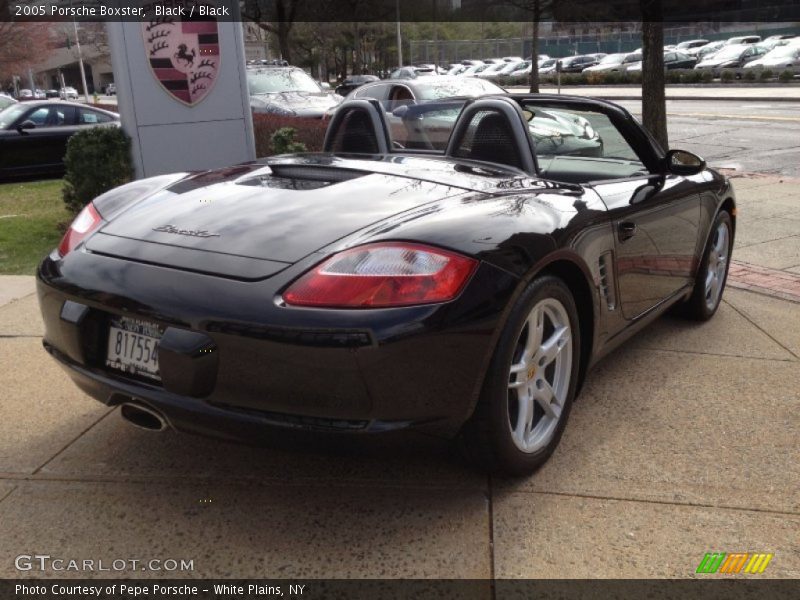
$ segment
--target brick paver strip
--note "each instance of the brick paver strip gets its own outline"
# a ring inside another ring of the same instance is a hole
[[[748,290],[800,303],[800,274],[795,274],[790,272],[767,268],[738,261],[732,261],[728,277],[728,283],[731,287]]]

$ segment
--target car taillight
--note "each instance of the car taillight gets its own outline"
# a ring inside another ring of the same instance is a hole
[[[288,305],[333,308],[370,308],[393,307],[446,302],[458,296],[478,264],[476,260],[433,247],[410,243],[391,242],[370,244],[346,250],[331,257],[295,281],[282,295]]]
[[[93,204],[89,203],[81,211],[71,224],[62,239],[58,247],[58,253],[63,258],[72,250],[87,236],[99,226],[102,222],[102,218],[95,208]]]

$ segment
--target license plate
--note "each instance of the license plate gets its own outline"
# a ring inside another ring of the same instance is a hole
[[[158,358],[158,345],[163,332],[157,325],[129,317],[111,318],[109,329],[108,346],[106,358],[106,366],[131,374],[141,376],[160,381]]]

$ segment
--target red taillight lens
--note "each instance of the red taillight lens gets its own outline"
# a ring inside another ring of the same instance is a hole
[[[477,260],[436,248],[415,244],[398,242],[369,244],[338,253],[302,276],[289,287],[282,297],[288,305],[334,308],[371,308],[404,306],[443,302],[451,300],[459,294],[477,266]]]
[[[102,222],[102,218],[95,208],[93,204],[89,203],[83,209],[74,220],[62,239],[58,247],[58,253],[63,258],[72,250],[88,235],[98,227]]]

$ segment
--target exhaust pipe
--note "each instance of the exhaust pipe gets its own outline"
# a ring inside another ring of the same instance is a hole
[[[121,406],[121,413],[122,417],[136,427],[150,431],[162,431],[166,429],[168,425],[164,417],[155,411],[139,404],[123,403]]]

